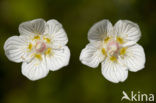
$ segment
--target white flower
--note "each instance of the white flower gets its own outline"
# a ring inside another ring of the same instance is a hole
[[[128,70],[135,72],[144,68],[145,60],[145,56],[144,51],[142,47],[136,42],[140,39],[141,33],[139,27],[137,24],[127,20],[119,20],[113,27],[109,20],[103,20],[99,22],[98,22],[92,26],[88,33],[88,38],[90,43],[83,49],[80,55],[80,59],[82,63],[91,67],[94,68],[98,67],[99,63],[101,63],[102,69],[102,73],[105,78],[110,81],[116,83],[125,81],[128,76]]]
[[[67,46],[66,45],[68,41],[67,35],[62,26],[59,22],[53,19],[46,22],[42,19],[36,19],[34,20],[25,22],[20,24],[19,28],[20,36],[13,36],[7,39],[7,40],[4,45],[4,47],[5,53],[9,60],[19,63],[19,62],[23,62],[22,65],[22,74],[31,80],[36,80],[40,79],[44,77],[48,74],[49,70],[55,71],[67,65],[68,65],[70,57],[70,52]]]

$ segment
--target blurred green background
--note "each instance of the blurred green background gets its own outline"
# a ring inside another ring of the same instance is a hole
[[[145,93],[156,93],[156,37],[156,0],[0,0],[0,82],[0,103],[121,103],[122,92],[123,90],[130,95],[130,91]],[[87,37],[87,33],[90,27],[96,22],[103,19],[109,19],[113,24],[120,19],[127,19],[132,21],[138,23],[142,32],[142,37],[139,43],[144,47],[146,55],[146,64],[144,69],[136,73],[130,72],[127,80],[123,83],[114,84],[108,81],[102,76],[101,71],[101,66],[95,69],[90,68],[84,65],[79,61],[79,57],[81,50],[88,42]],[[6,57],[4,53],[3,46],[6,39],[11,36],[15,35],[19,35],[18,31],[18,27],[20,23],[28,20],[36,19],[37,18],[42,18],[46,20],[52,19],[56,19],[62,23],[68,35],[69,40],[68,45],[71,51],[71,57],[69,65],[55,72],[49,72],[48,76],[40,80],[36,81],[31,81],[24,77],[21,73],[21,64],[14,63],[9,61]],[[125,100],[124,102],[129,102]]]

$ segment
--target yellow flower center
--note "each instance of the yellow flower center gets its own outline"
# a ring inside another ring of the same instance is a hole
[[[46,47],[46,43],[40,41],[38,42],[37,42],[35,47],[36,51],[41,53],[45,51]]]
[[[115,55],[118,53],[119,49],[119,44],[115,41],[110,41],[107,45],[107,51],[110,56]]]
[[[118,56],[119,56],[123,57],[126,53],[127,47],[122,47],[122,45],[124,42],[123,38],[119,37],[118,37],[115,39],[108,37],[105,38],[103,44],[104,42],[104,46],[101,50],[102,54],[105,56],[109,57],[110,60],[114,62],[117,62]]]
[[[51,39],[45,36],[39,35],[37,35],[33,37],[31,41],[28,45],[27,50],[28,48],[28,52],[32,53],[32,57],[34,57],[40,60],[42,60],[42,55],[49,55],[50,56],[52,52],[52,48],[50,47]]]

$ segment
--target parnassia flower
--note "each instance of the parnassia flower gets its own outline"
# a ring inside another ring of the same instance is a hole
[[[19,27],[20,36],[13,36],[7,39],[7,40],[4,45],[4,47],[5,53],[9,60],[19,63],[19,62],[23,62],[22,65],[22,74],[31,80],[36,80],[40,79],[44,77],[48,74],[49,70],[55,71],[67,65],[68,65],[70,57],[70,51],[66,45],[68,41],[67,35],[62,26],[59,22],[53,19],[46,22],[42,19],[36,19],[34,20],[25,22],[20,24]]]
[[[83,49],[80,55],[80,59],[82,63],[89,66],[93,68],[96,68],[101,62],[102,72],[103,76],[108,80],[115,83],[121,82],[125,81],[128,76],[128,70],[135,72],[144,68],[145,61],[145,57],[144,50],[137,42],[140,38],[141,34],[139,27],[137,24],[127,20],[119,20],[113,27],[110,21],[108,20],[103,20],[99,22],[98,22],[92,26],[88,33],[88,38],[90,43]]]

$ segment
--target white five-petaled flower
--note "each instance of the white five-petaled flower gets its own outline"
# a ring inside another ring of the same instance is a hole
[[[19,63],[19,62],[23,62],[22,65],[22,74],[31,80],[37,80],[42,78],[46,76],[50,70],[54,71],[59,69],[67,65],[68,65],[70,57],[70,51],[66,45],[68,41],[67,35],[62,26],[59,22],[53,19],[46,22],[42,19],[36,19],[34,20],[25,22],[20,24],[19,28],[20,36],[13,36],[7,39],[7,40],[4,45],[4,47],[5,53],[9,60]]]
[[[125,81],[128,76],[128,70],[135,72],[144,68],[145,60],[145,56],[144,51],[142,47],[136,42],[140,39],[141,33],[139,27],[137,24],[127,20],[119,20],[113,27],[109,20],[103,20],[99,22],[98,22],[92,26],[88,33],[88,38],[90,43],[83,49],[80,55],[80,59],[82,63],[89,66],[93,68],[96,68],[101,62],[102,69],[102,73],[105,78],[110,81],[116,83]]]

